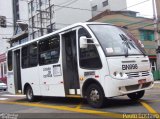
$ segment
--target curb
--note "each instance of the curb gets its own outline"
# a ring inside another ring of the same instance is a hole
[[[160,84],[160,81],[154,81],[154,84]]]

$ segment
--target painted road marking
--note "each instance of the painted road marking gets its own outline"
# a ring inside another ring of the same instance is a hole
[[[36,103],[20,102],[4,101],[0,101],[1,104],[9,104],[18,105],[29,106],[33,107],[46,108],[59,110],[68,111],[80,113],[94,115],[106,117],[115,118],[124,118],[124,114],[126,118],[131,117],[134,115],[138,115],[136,114],[129,114],[125,113],[125,114],[110,112],[99,111],[86,109],[80,109],[81,105],[80,103],[76,108],[75,108],[63,106],[48,105],[44,104]],[[152,115],[155,114],[159,114],[156,111],[145,102],[143,101],[139,101],[141,105],[142,104]]]
[[[33,107],[46,108],[59,110],[68,111],[80,113],[94,115],[113,118],[119,118],[117,119],[121,118],[124,118],[124,114],[109,112],[100,111],[85,109],[71,108],[72,107],[60,106],[48,105],[44,104],[34,103],[16,102],[0,101],[1,104],[13,104],[18,105],[29,106]],[[126,117],[132,117],[133,114],[125,114]]]
[[[1,101],[7,100],[9,98],[0,98]]]
[[[142,104],[140,105],[144,105],[142,106],[145,107],[154,117],[154,114],[158,114],[152,107],[145,102],[143,101],[138,101]]]
[[[80,104],[76,106],[76,109],[80,109],[82,105],[81,102]]]

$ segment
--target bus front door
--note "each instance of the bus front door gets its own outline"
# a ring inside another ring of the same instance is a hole
[[[80,88],[79,79],[77,63],[77,48],[76,35],[76,31],[77,30],[66,33],[62,35],[62,55],[63,61],[62,59],[63,65],[63,71],[65,92],[66,95],[79,95],[80,93]]]

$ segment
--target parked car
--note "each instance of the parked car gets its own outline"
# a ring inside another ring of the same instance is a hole
[[[7,89],[7,85],[0,80],[0,92],[1,90],[6,91]]]

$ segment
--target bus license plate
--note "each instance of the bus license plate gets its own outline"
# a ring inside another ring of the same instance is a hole
[[[140,79],[142,80],[138,80],[138,84],[142,84],[146,82],[146,79]]]

